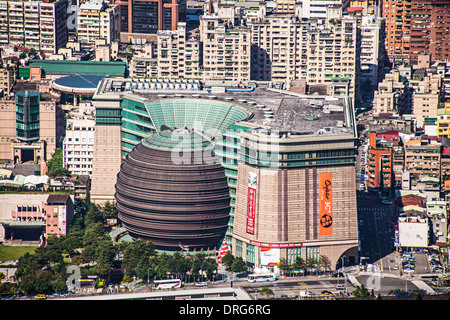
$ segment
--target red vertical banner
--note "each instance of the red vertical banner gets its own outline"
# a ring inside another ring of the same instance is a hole
[[[248,186],[248,190],[247,211],[247,219],[246,232],[253,235],[254,234],[255,224],[255,215],[256,195],[256,189],[249,187]]]
[[[319,234],[322,236],[332,235],[333,220],[332,209],[332,173],[320,173],[319,176],[320,200],[320,209]]]
[[[247,215],[246,232],[253,235],[255,231],[255,218],[256,196],[257,174],[252,172],[249,172],[248,183],[248,187],[247,210]]]

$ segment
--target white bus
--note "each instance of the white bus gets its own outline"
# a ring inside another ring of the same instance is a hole
[[[154,280],[154,285],[155,289],[165,289],[180,288],[182,284],[180,279],[168,279],[164,280]]]
[[[253,283],[254,282],[262,282],[275,281],[276,279],[276,278],[275,274],[271,273],[267,273],[269,274],[250,274],[248,277],[248,281]]]

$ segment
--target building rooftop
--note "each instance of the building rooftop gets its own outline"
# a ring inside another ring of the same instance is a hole
[[[29,67],[37,66],[41,66],[44,74],[49,75],[75,75],[79,74],[88,75],[99,75],[121,77],[125,77],[126,66],[126,62],[118,61],[109,62],[103,61],[95,61],[51,60],[34,59],[29,61]]]
[[[353,109],[348,99],[334,97],[314,95],[302,95],[287,91],[272,89],[262,85],[246,89],[231,89],[216,87],[204,88],[202,82],[172,81],[172,89],[162,89],[168,87],[168,81],[164,79],[162,88],[156,89],[155,79],[147,82],[143,80],[119,79],[110,78],[101,80],[93,99],[119,99],[125,95],[129,97],[135,97],[147,103],[156,100],[166,99],[168,100],[185,98],[215,101],[220,105],[224,102],[249,111],[253,115],[244,121],[254,127],[270,128],[281,131],[286,131],[303,135],[328,134],[350,134],[356,136],[356,128]],[[140,83],[134,86],[130,83]]]

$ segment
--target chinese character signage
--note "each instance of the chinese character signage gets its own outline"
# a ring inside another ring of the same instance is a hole
[[[322,236],[332,235],[333,218],[332,211],[332,173],[320,173],[319,175],[320,185],[319,183],[320,193],[320,219],[319,234]]]
[[[255,230],[255,215],[256,197],[257,175],[256,173],[250,172],[249,173],[248,184],[248,188],[247,211],[247,219],[246,232],[253,235]]]

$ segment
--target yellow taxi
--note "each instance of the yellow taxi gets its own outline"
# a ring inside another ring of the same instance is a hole
[[[324,297],[331,297],[334,295],[330,292],[325,290],[321,292],[321,295]]]
[[[48,297],[44,294],[39,294],[35,296],[35,299],[40,300],[46,299]]]

